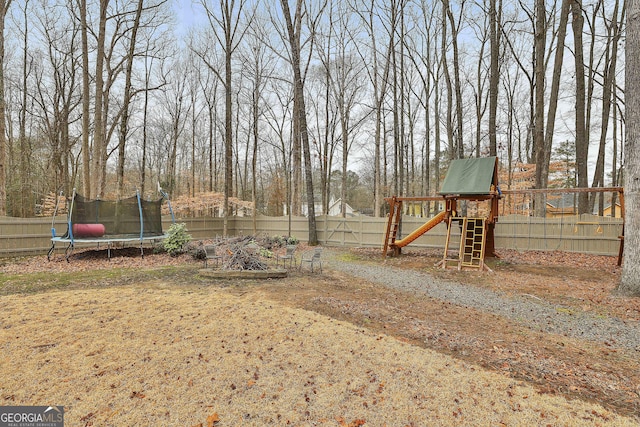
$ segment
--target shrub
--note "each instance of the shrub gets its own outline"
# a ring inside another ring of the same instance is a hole
[[[290,236],[281,236],[275,235],[277,236],[274,236],[270,239],[273,243],[279,247],[283,247],[287,245],[296,245],[300,242],[299,241],[296,237]]]
[[[295,237],[291,236],[288,236],[286,242],[287,240],[287,244],[292,245],[297,245],[299,243],[299,239]]]
[[[266,258],[272,258],[274,255],[274,253],[270,250],[266,248],[262,247],[260,249],[260,256]]]
[[[184,246],[193,238],[187,232],[185,223],[173,223],[167,232],[167,236],[163,242],[164,250],[172,256],[176,256],[184,252]]]

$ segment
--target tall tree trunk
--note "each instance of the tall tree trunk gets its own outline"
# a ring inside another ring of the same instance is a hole
[[[560,86],[561,75],[563,64],[566,34],[570,5],[571,0],[563,0],[562,4],[559,24],[557,34],[557,40],[549,103],[544,142],[542,150],[537,152],[536,165],[536,188],[548,188],[549,169],[552,149]]]
[[[257,179],[258,181],[257,170],[258,144],[259,138],[259,110],[260,88],[260,75],[258,54],[256,51],[255,66],[255,84],[253,92],[252,107],[252,124],[253,144],[251,165],[252,177],[252,191],[253,213],[252,217],[253,233],[257,234],[257,216],[258,212],[257,207]]]
[[[534,65],[535,94],[534,99],[535,104],[534,113],[533,148],[533,156],[537,165],[543,161],[544,157],[545,136],[544,131],[545,81],[545,63],[546,33],[547,28],[546,19],[545,0],[536,0],[535,14]],[[534,204],[536,215],[540,216],[544,216],[545,206],[543,195],[536,195]],[[536,173],[535,188],[544,188],[542,177],[542,167],[536,166]]]
[[[485,57],[484,51],[485,51],[486,40],[483,38],[480,42],[479,58],[476,67],[476,87],[474,95],[474,100],[476,116],[475,119],[476,126],[475,131],[475,156],[480,158],[482,135],[482,131],[483,119],[487,104],[485,97],[484,89],[483,72]],[[495,133],[496,117],[493,117],[493,126],[490,112],[488,128],[489,140],[489,150],[491,154],[491,135],[494,134],[495,141]],[[488,98],[490,107],[492,95],[492,89],[491,85],[494,78],[497,79],[498,77],[494,75],[490,65],[489,88]],[[497,111],[497,86],[496,88],[496,113]]]
[[[496,6],[497,0],[489,0],[490,5],[489,14],[490,36],[490,67],[489,98],[489,153],[490,156],[497,156],[497,145],[496,124],[498,96],[499,78],[499,63],[498,59],[499,55],[500,33],[498,29],[499,25],[498,12]]]
[[[434,99],[434,119],[435,123],[434,140],[435,138],[434,147],[434,191],[437,192],[440,190],[440,168],[441,146],[441,138],[440,115],[440,99],[439,78],[434,81],[435,90]]]
[[[618,290],[622,293],[636,296],[640,296],[640,85],[636,82],[640,81],[640,0],[630,0],[627,18],[626,32],[625,75],[626,100],[625,107],[626,112],[625,165],[625,205],[626,209],[625,224],[625,250],[621,278]]]
[[[213,89],[205,91],[205,98],[208,108],[208,131],[207,135],[208,145],[208,183],[207,187],[209,192],[217,191],[217,179],[218,175],[217,162],[217,151],[215,123],[216,123],[217,117],[216,113],[217,109],[215,108],[217,99],[217,84],[218,80],[215,79]]]
[[[225,42],[226,46],[225,51],[225,178],[223,215],[224,217],[223,234],[226,238],[228,234],[228,219],[231,214],[229,207],[229,198],[233,196],[233,140],[232,117],[232,51],[231,28],[231,22],[227,22],[227,27],[225,30]]]
[[[28,83],[29,65],[28,42],[29,35],[28,18],[28,5],[29,1],[25,0],[23,7],[24,29],[23,52],[22,83],[22,104],[20,114],[19,136],[20,148],[19,174],[20,178],[19,205],[13,211],[19,213],[20,217],[28,217],[33,215],[32,190],[32,181],[30,177],[30,172],[29,163],[31,156],[30,149],[30,145],[27,139],[26,125],[27,121]],[[67,156],[66,151],[61,155]]]
[[[456,138],[457,158],[461,159],[465,157],[464,151],[463,128],[462,90],[462,84],[460,76],[460,65],[458,43],[458,28],[455,22],[453,14],[449,6],[448,0],[447,0],[447,14],[451,27],[453,54],[454,78],[454,83],[456,103]]]
[[[582,0],[572,0],[571,4],[572,20],[572,25],[574,40],[574,48],[576,91],[575,114],[576,150],[577,187],[588,187],[588,154],[589,142],[586,137],[586,101],[585,97],[586,93],[582,36],[584,18],[582,8]],[[579,193],[578,200],[578,210],[579,214],[588,213],[588,193]]]
[[[381,214],[381,208],[383,197],[382,191],[381,156],[381,145],[384,140],[384,135],[382,135],[382,128],[381,123],[384,119],[383,104],[387,89],[387,83],[390,66],[390,47],[385,59],[383,76],[381,80],[376,77],[376,82],[374,85],[375,111],[374,155],[374,216],[379,217]],[[377,60],[374,63],[374,73],[377,73]]]
[[[93,161],[93,169],[95,180],[91,181],[94,186],[92,193],[95,197],[100,198],[104,196],[104,191],[106,187],[106,177],[103,173],[107,155],[106,136],[104,118],[105,101],[104,92],[104,79],[103,75],[104,67],[106,31],[107,11],[109,0],[100,0],[99,9],[99,30],[96,51],[95,95],[94,122]]]
[[[208,178],[208,191],[210,192],[214,191],[214,170],[215,166],[214,151],[214,136],[215,132],[214,115],[214,109],[210,104],[209,109],[208,136]]]
[[[324,97],[325,95],[324,112],[325,128],[324,132],[323,149],[324,155],[320,161],[321,177],[321,190],[322,214],[328,215],[330,198],[331,164],[328,154],[331,149],[333,127],[331,123],[331,108],[330,104],[331,80],[329,71],[326,69],[324,82],[325,86]],[[329,52],[327,52],[327,57],[330,57]]]
[[[404,181],[409,175],[409,170],[406,163],[408,159],[407,146],[405,128],[405,83],[404,46],[405,42],[404,11],[405,0],[400,0],[398,5],[399,11],[400,27],[398,45],[399,43],[399,57],[400,61],[399,66],[399,92],[397,102],[399,102],[399,110],[396,102],[394,110],[398,109],[398,138],[400,157],[399,159],[400,173],[398,178],[400,182],[400,195],[407,194],[409,188]]]
[[[300,118],[296,113],[299,109],[297,97],[294,95],[293,105],[294,117],[293,115],[291,166],[291,210],[294,215],[301,215],[302,190],[302,164],[301,141]]]
[[[447,59],[447,45],[446,41],[447,35],[447,21],[449,5],[448,0],[442,0],[443,5],[442,18],[442,32],[441,57],[443,72],[445,79],[447,91],[446,95],[447,99],[446,124],[446,128],[448,147],[448,154],[449,160],[453,160],[456,154],[454,141],[453,120],[453,87]]]
[[[341,193],[340,214],[345,219],[346,215],[347,181],[348,167],[349,135],[348,129],[349,123],[349,114],[348,109],[345,109],[344,104],[344,99],[340,99],[341,104],[340,109],[342,110],[340,114],[342,141],[343,142],[342,149],[342,163],[341,168],[342,172],[341,183]]]
[[[617,80],[614,75],[612,86],[612,101],[613,105],[612,120],[612,154],[611,177],[612,181],[611,185],[615,187],[619,185],[618,164],[618,121],[617,110],[618,112],[617,103]],[[615,218],[617,213],[617,208],[616,204],[618,201],[618,193],[613,193],[611,203],[611,217]]]
[[[382,152],[381,147],[384,136],[382,133],[382,122],[384,118],[383,103],[386,95],[390,66],[390,57],[392,46],[388,45],[383,66],[383,77],[379,76],[378,71],[381,64],[378,58],[378,51],[376,33],[374,21],[374,6],[375,0],[371,0],[369,4],[369,9],[360,14],[367,27],[368,34],[371,39],[372,62],[369,74],[373,91],[375,120],[374,141],[373,191],[374,195],[374,216],[378,218],[381,214],[381,209],[383,197],[382,190],[382,170],[381,166],[382,158]]]
[[[425,92],[425,102],[424,106],[425,122],[425,146],[423,162],[424,164],[424,186],[422,194],[431,195],[431,157],[430,153],[431,143],[431,131],[432,127],[431,122],[431,106],[429,102],[432,91],[432,84],[431,69],[432,65],[431,60],[431,40],[429,36],[427,36],[426,47],[426,62],[427,70],[424,88]],[[426,212],[429,216],[431,203],[427,202]]]
[[[5,79],[4,73],[5,63],[5,19],[12,0],[0,0],[0,216],[5,216],[7,212],[6,171],[6,150],[7,146],[6,131],[6,106],[4,85]]]
[[[546,34],[547,29],[546,22],[546,12],[544,0],[536,0],[536,6],[535,10],[536,16],[534,50],[534,78],[535,82],[534,111],[533,150],[535,160],[541,164],[544,157],[545,136],[544,129],[545,81],[545,64]],[[540,168],[536,168],[536,188],[543,188],[543,182]],[[535,206],[539,213],[542,206]]]
[[[596,166],[592,183],[592,187],[600,187],[604,186],[605,164],[605,156],[607,137],[609,126],[609,120],[611,113],[611,106],[613,102],[612,94],[618,57],[618,45],[621,35],[618,17],[618,12],[619,2],[616,1],[612,15],[611,25],[608,25],[609,38],[607,44],[607,50],[603,83],[602,106],[602,118],[598,153],[596,162]],[[596,197],[594,196],[589,199],[589,213],[594,211]],[[604,209],[603,202],[599,207],[599,213],[601,216]],[[623,4],[622,15],[623,20],[626,8]]]
[[[399,76],[400,72],[398,64],[398,56],[395,39],[397,20],[397,12],[396,1],[392,1],[390,8],[391,9],[390,38],[389,42],[392,47],[391,56],[393,80],[392,81],[392,100],[393,104],[392,108],[393,126],[394,168],[394,174],[393,178],[394,186],[394,195],[403,196],[403,154],[402,143],[400,135],[400,111],[402,107],[399,104]]]
[[[150,78],[151,70],[150,72],[149,58],[145,58],[144,71],[145,85],[143,107],[142,130],[142,145],[141,166],[140,164],[141,172],[140,178],[141,184],[141,194],[145,194],[146,184],[146,175],[148,135],[147,133],[148,121],[149,100],[150,86]],[[147,43],[147,52],[149,47]]]
[[[304,160],[306,191],[307,189],[308,222],[309,232],[308,241],[310,245],[318,245],[318,239],[316,227],[315,210],[315,203],[313,183],[313,175],[307,127],[306,112],[304,97],[304,89],[301,70],[300,69],[300,31],[294,30],[292,18],[287,0],[281,0],[281,4],[283,9],[291,50],[291,63],[294,75],[294,98],[297,102],[294,105],[294,114],[298,117]],[[303,0],[297,0],[294,20],[301,23],[302,15],[302,6]]]
[[[120,129],[118,149],[117,184],[117,198],[121,199],[123,195],[124,187],[125,155],[126,145],[126,140],[128,132],[129,111],[131,99],[131,81],[135,51],[138,30],[143,7],[143,0],[138,0],[136,12],[131,32],[131,37],[127,56],[127,60],[125,76],[124,98],[123,102]]]
[[[591,124],[592,112],[595,98],[594,94],[596,83],[596,77],[600,74],[595,65],[596,59],[596,47],[599,45],[598,41],[599,36],[595,27],[601,24],[598,18],[598,10],[604,9],[603,0],[597,0],[592,7],[591,18],[586,20],[590,28],[590,38],[588,42],[589,48],[589,56],[585,75],[587,80],[586,89],[585,126],[585,139],[591,142]],[[608,49],[611,41],[610,34],[607,38],[607,47]],[[603,25],[610,29],[606,23]]]
[[[80,18],[82,46],[82,142],[82,160],[83,192],[86,198],[91,198],[92,194],[91,175],[91,155],[89,143],[90,123],[90,83],[89,60],[88,34],[87,17],[87,4],[86,0],[79,0]]]
[[[197,134],[196,129],[197,125],[198,115],[196,111],[196,103],[197,101],[196,90],[192,87],[190,91],[191,103],[192,103],[191,112],[191,166],[190,170],[191,174],[190,178],[191,184],[191,197],[195,197],[197,184],[196,181],[196,146]],[[191,83],[195,85],[194,81]]]

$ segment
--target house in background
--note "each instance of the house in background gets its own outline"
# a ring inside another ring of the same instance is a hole
[[[577,215],[578,197],[578,193],[567,193],[569,194],[555,195],[548,195],[546,203],[546,218],[558,218]]]
[[[329,208],[327,214],[329,216],[341,216],[341,197],[334,201],[332,197],[329,203]],[[345,203],[345,213],[347,217],[352,217],[358,215],[358,212],[353,209],[348,203]]]
[[[341,198],[335,200],[332,198],[329,203],[328,213],[323,212],[322,205],[320,204],[315,204],[315,212],[316,216],[320,215],[337,216],[341,216]],[[359,215],[359,211],[354,210],[347,202],[345,207],[346,211],[346,217],[353,217]],[[308,210],[306,203],[301,206],[301,211],[303,216],[307,216]],[[286,216],[287,214],[286,205],[284,211]]]
[[[612,213],[612,205],[610,204],[604,207],[603,214],[604,217],[609,217],[622,218],[622,208],[620,204],[621,203],[616,202],[615,205],[615,211],[613,216]]]
[[[551,218],[558,218],[570,216],[574,216],[578,214],[578,193],[570,193],[557,197],[549,196],[546,203],[546,217]],[[609,200],[609,204],[604,207],[603,213],[602,217],[612,217],[612,206]],[[616,202],[614,217],[617,218],[622,218],[622,209],[620,203]],[[593,215],[599,216],[597,202],[594,208]]]

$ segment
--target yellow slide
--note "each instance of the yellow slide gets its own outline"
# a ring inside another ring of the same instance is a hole
[[[393,246],[400,247],[406,246],[431,229],[444,220],[447,212],[443,211],[437,215],[421,226],[402,239],[394,242]]]

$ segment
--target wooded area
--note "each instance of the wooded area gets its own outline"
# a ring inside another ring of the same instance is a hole
[[[70,194],[75,186],[85,197],[125,197],[138,189],[146,197],[160,184],[173,198],[214,191],[224,193],[227,210],[229,197],[255,202],[256,211],[269,215],[314,213],[316,204],[325,212],[332,198],[368,214],[384,215],[383,197],[436,194],[451,159],[490,155],[499,156],[503,188],[616,186],[621,184],[625,125],[623,40],[626,5],[624,1],[540,0],[533,1],[375,0],[225,0],[213,1],[72,0],[51,2],[0,0],[0,185],[0,215],[32,217],[49,192]],[[596,211],[596,198],[580,200],[580,213]],[[526,181],[516,181],[525,169],[530,174]]]

